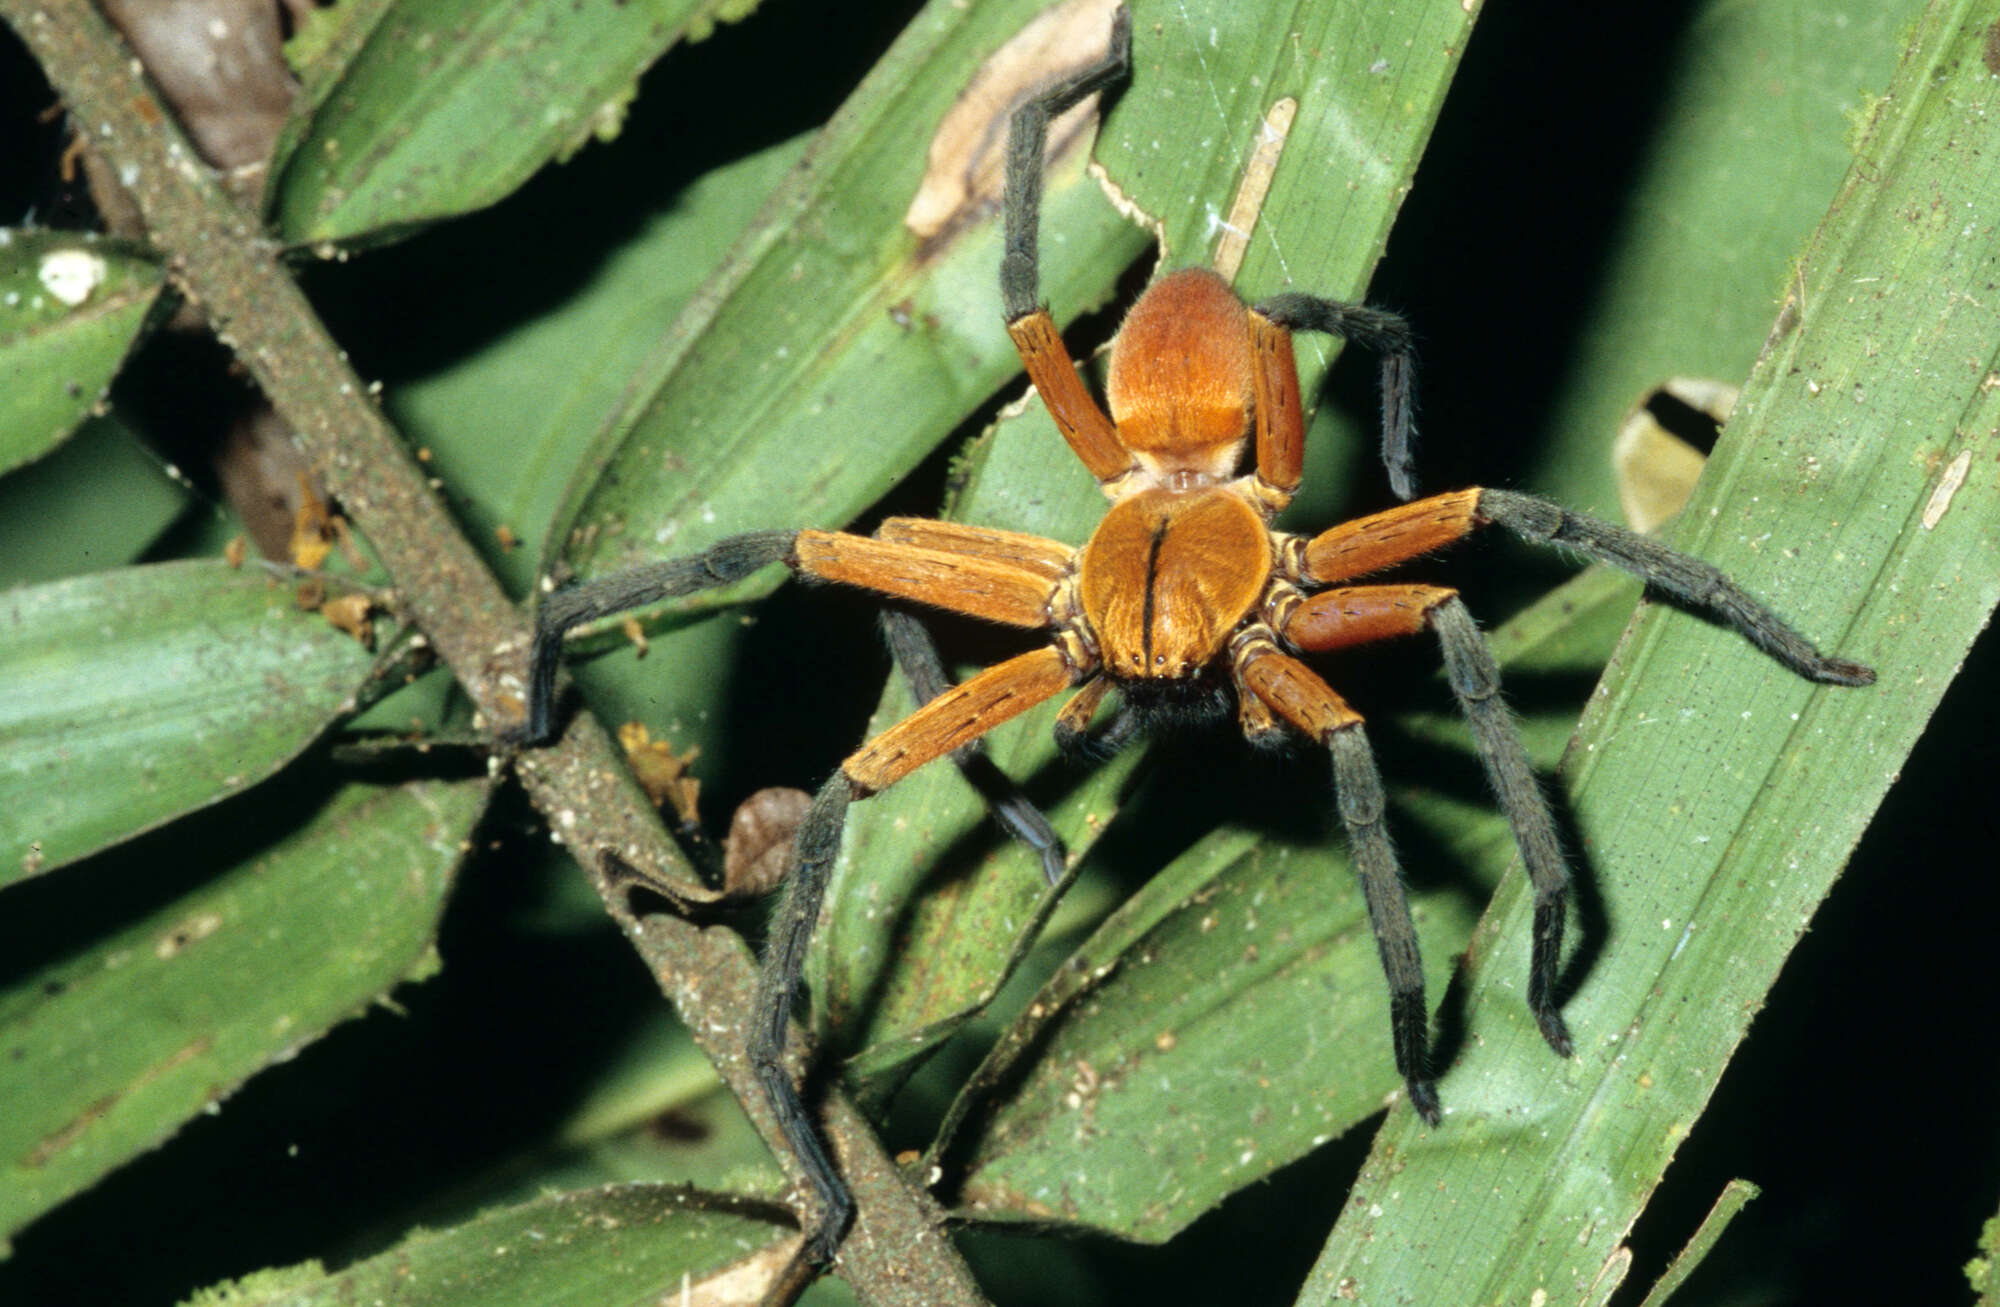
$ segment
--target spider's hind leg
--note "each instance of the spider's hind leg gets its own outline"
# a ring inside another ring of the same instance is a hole
[[[1500,697],[1499,669],[1486,639],[1459,598],[1453,593],[1423,615],[1439,640],[1449,682],[1471,728],[1476,751],[1515,838],[1535,895],[1533,935],[1527,1003],[1546,1042],[1561,1056],[1570,1056],[1574,1047],[1555,994],[1571,879],[1558,839],[1553,814],[1533,770],[1511,714]]]
[[[1419,944],[1399,865],[1386,827],[1386,795],[1360,716],[1310,668],[1282,651],[1267,637],[1240,638],[1232,653],[1238,684],[1308,736],[1326,745],[1332,757],[1336,806],[1350,846],[1390,993],[1392,1041],[1396,1069],[1403,1076],[1412,1106],[1428,1124],[1438,1125],[1442,1111],[1428,1065],[1428,1010]]]
[[[1535,914],[1527,1004],[1548,1044],[1562,1056],[1572,1053],[1572,1039],[1560,1014],[1555,993],[1570,881],[1552,813],[1512,719],[1500,696],[1499,670],[1487,642],[1454,590],[1428,585],[1396,584],[1342,587],[1318,592],[1284,613],[1279,624],[1285,640],[1302,650],[1325,651],[1420,633],[1427,625],[1439,639],[1450,686],[1470,725],[1482,767],[1508,821],[1535,892]]]

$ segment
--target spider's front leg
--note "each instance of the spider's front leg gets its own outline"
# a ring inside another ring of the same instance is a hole
[[[1399,499],[1409,500],[1416,494],[1415,451],[1416,358],[1414,334],[1407,321],[1398,314],[1372,306],[1288,292],[1270,298],[1252,307],[1252,322],[1260,332],[1274,327],[1286,332],[1304,330],[1337,336],[1369,349],[1379,356],[1380,438],[1381,457],[1393,491]],[[1290,354],[1289,334],[1283,336],[1283,352]],[[1297,382],[1292,380],[1295,403]]]
[[[1075,673],[1059,650],[1049,646],[1017,656],[952,687],[848,757],[821,790],[797,836],[795,866],[772,922],[766,946],[748,1052],[771,1110],[814,1190],[814,1210],[806,1224],[805,1255],[817,1264],[829,1263],[852,1216],[852,1199],[807,1110],[786,1060],[787,1039],[805,956],[839,849],[849,803],[885,789],[925,764],[970,745],[995,728],[1071,686]]]
[[[1386,795],[1360,716],[1309,667],[1278,649],[1268,635],[1239,636],[1231,650],[1233,671],[1241,693],[1253,696],[1278,716],[1329,749],[1333,764],[1336,804],[1351,849],[1390,992],[1393,1054],[1398,1073],[1404,1078],[1411,1105],[1428,1124],[1436,1126],[1441,1118],[1439,1099],[1428,1065],[1428,1010],[1418,940],[1401,873],[1386,827]]]

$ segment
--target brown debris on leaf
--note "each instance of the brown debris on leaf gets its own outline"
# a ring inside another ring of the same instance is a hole
[[[730,900],[757,897],[769,893],[785,880],[793,863],[793,840],[809,809],[813,798],[804,790],[774,786],[753,793],[735,810],[724,848],[724,893]]]
[[[654,805],[669,805],[682,825],[697,826],[699,821],[697,809],[700,781],[690,773],[691,764],[699,754],[698,748],[684,754],[676,754],[666,741],[653,739],[646,725],[629,721],[618,728],[618,739],[636,778]]]
[[[375,606],[372,596],[359,591],[326,600],[319,608],[320,613],[336,628],[352,636],[366,649],[372,651],[375,647],[375,632],[371,616]]]
[[[1004,183],[1004,162],[1009,123],[1015,109],[1037,89],[1099,61],[1107,48],[1119,0],[1066,0],[1036,16],[983,64],[939,124],[930,146],[925,176],[905,216],[906,226],[925,243],[940,240],[999,206]],[[1092,94],[1050,124],[1048,155],[1057,158],[1095,129],[1098,97]]]
[[[1622,513],[1633,530],[1651,533],[1676,515],[1684,505],[1702,471],[1716,430],[1726,422],[1740,392],[1726,382],[1706,378],[1672,377],[1645,395],[1623,419],[1613,444],[1612,459]],[[1699,445],[1676,432],[1704,436]]]
[[[295,566],[308,571],[319,569],[325,561],[334,544],[345,533],[345,520],[332,511],[316,491],[309,476],[303,471],[298,474],[299,501],[294,516],[289,552],[291,561]]]

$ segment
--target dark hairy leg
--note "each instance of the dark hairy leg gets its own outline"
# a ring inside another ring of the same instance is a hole
[[[1090,94],[1103,89],[1124,77],[1130,65],[1131,17],[1122,5],[1115,16],[1110,47],[1102,61],[1042,90],[1014,113],[1008,140],[1004,199],[1005,247],[1000,277],[1006,321],[1013,322],[1031,313],[1039,306],[1038,235],[1043,171],[1048,129],[1052,120]]]
[[[1017,784],[986,753],[981,740],[952,753],[952,760],[966,780],[985,802],[991,815],[1009,834],[1033,850],[1041,862],[1045,880],[1051,887],[1060,881],[1066,867],[1066,849],[1045,815],[1030,801]],[[893,658],[911,688],[918,708],[937,698],[951,685],[931,636],[918,617],[893,608],[883,612],[882,627]]]
[[[1335,730],[1327,737],[1332,756],[1337,807],[1350,844],[1390,991],[1393,1051],[1397,1070],[1404,1078],[1412,1106],[1430,1126],[1442,1119],[1438,1097],[1428,1066],[1428,1012],[1419,946],[1397,858],[1388,836],[1385,819],[1386,798],[1378,768],[1360,723]]]

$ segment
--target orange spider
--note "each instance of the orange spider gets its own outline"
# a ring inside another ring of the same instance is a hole
[[[816,1190],[805,1255],[830,1260],[853,1210],[783,1059],[800,972],[851,801],[880,792],[939,757],[959,756],[997,726],[1067,690],[1075,693],[1057,717],[1057,736],[1074,745],[1113,689],[1121,698],[1113,728],[1230,703],[1249,738],[1294,731],[1330,750],[1338,812],[1351,845],[1388,982],[1394,1055],[1412,1107],[1434,1126],[1441,1112],[1427,1061],[1427,1009],[1417,939],[1384,819],[1385,795],[1361,716],[1298,656],[1431,630],[1494,791],[1514,831],[1536,897],[1528,1004],[1548,1044],[1564,1056],[1572,1045],[1554,993],[1570,881],[1549,808],[1499,694],[1498,669],[1482,634],[1452,588],[1352,582],[1496,525],[1532,542],[1559,544],[1639,575],[1658,593],[1719,619],[1804,678],[1843,686],[1871,684],[1867,666],[1827,657],[1713,567],[1636,534],[1519,493],[1472,487],[1410,502],[1304,537],[1270,528],[1302,480],[1304,422],[1290,330],[1338,333],[1382,354],[1383,458],[1399,498],[1411,498],[1411,333],[1399,317],[1364,306],[1288,293],[1247,308],[1222,278],[1202,268],[1172,272],[1147,289],[1126,317],[1110,357],[1107,416],[1084,386],[1038,293],[1036,240],[1046,126],[1062,110],[1124,76],[1129,64],[1130,17],[1121,11],[1104,61],[1040,93],[1015,113],[1008,147],[1002,292],[1010,337],[1063,436],[1111,501],[1107,513],[1082,548],[1020,533],[928,519],[892,518],[872,538],[818,530],[756,532],[731,538],[698,555],[642,567],[550,596],[539,612],[526,736],[545,740],[554,728],[555,672],[565,631],[626,608],[730,583],[776,561],[809,578],[1047,635],[1050,642],[947,687],[922,629],[908,621],[892,629],[892,645],[924,706],[850,755],[820,791],[797,837],[794,879],[769,932],[750,1052],[771,1106]],[[1040,851],[1052,882],[1063,866],[1060,845],[1038,813],[1011,798],[999,815]]]

